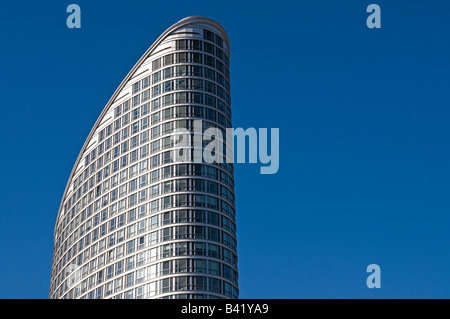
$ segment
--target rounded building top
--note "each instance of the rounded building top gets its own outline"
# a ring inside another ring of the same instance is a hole
[[[165,30],[147,50],[129,72],[115,91],[101,113],[87,138],[79,154],[69,177],[60,205],[56,221],[55,232],[60,222],[61,215],[68,190],[74,176],[77,172],[80,163],[86,150],[89,146],[99,126],[102,122],[106,114],[110,109],[112,104],[116,101],[119,95],[148,57],[152,55],[157,47],[169,36],[178,29],[185,26],[198,24],[199,25],[204,25],[212,27],[220,32],[227,47],[229,56],[229,38],[224,28],[216,21],[207,17],[197,16],[189,16],[180,20]]]

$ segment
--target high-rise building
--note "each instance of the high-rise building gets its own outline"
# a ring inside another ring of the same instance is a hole
[[[233,166],[228,163],[210,163],[194,161],[177,161],[173,155],[175,130],[181,128],[193,131],[194,121],[201,121],[203,130],[213,127],[222,131],[231,126],[229,57],[229,40],[223,28],[211,19],[194,16],[183,19],[166,30],[150,47],[126,76],[101,113],[83,146],[70,175],[59,209],[54,234],[54,248],[49,298],[170,298],[238,298],[238,285]],[[194,133],[189,143],[194,144]]]

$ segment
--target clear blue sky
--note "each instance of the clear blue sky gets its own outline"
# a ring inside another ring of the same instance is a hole
[[[201,15],[215,19],[224,26],[231,40],[232,107],[234,127],[280,127],[280,171],[274,175],[259,175],[259,164],[236,164],[236,184],[240,297],[248,298],[450,298],[450,195],[450,30],[448,1],[349,0],[345,1],[170,1],[73,1],[3,1],[0,10],[1,167],[0,174],[0,298],[47,298],[51,266],[54,224],[67,179],[80,150],[98,116],[117,87],[138,59],[165,29],[186,16]],[[373,263],[381,266],[382,289],[366,288],[366,266]],[[68,29],[66,8],[71,2],[81,6],[81,29]],[[368,29],[366,8],[371,2],[381,6],[381,29]]]

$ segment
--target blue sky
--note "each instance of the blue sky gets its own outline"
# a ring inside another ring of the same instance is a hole
[[[0,298],[47,298],[51,266],[54,224],[67,179],[80,150],[98,116],[119,84],[138,59],[165,29],[188,15],[201,15],[215,19],[225,27],[231,42],[231,74],[233,127],[280,128],[280,171],[274,175],[259,175],[259,164],[235,164],[240,298],[450,298],[450,233],[450,142],[450,48],[449,1],[383,1],[379,0],[315,1],[170,1],[80,1],[26,1],[2,3],[0,14],[0,91],[2,99],[0,194]],[[81,29],[68,29],[66,8],[71,2],[81,6]],[[381,6],[381,29],[368,29],[366,8],[371,2]],[[373,263],[380,265],[382,288],[368,290],[366,267]]]

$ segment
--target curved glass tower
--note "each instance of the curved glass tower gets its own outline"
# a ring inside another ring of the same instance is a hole
[[[216,128],[224,132],[231,124],[229,69],[229,41],[224,29],[212,19],[194,16],[183,19],[166,30],[137,62],[112,96],[93,127],[74,165],[62,199],[55,227],[53,260],[49,298],[238,298],[233,166],[226,163],[207,163],[203,161],[177,161],[174,155],[176,130],[183,129],[192,132],[196,123],[201,123],[203,129]],[[188,140],[188,145],[194,145],[195,133]]]

